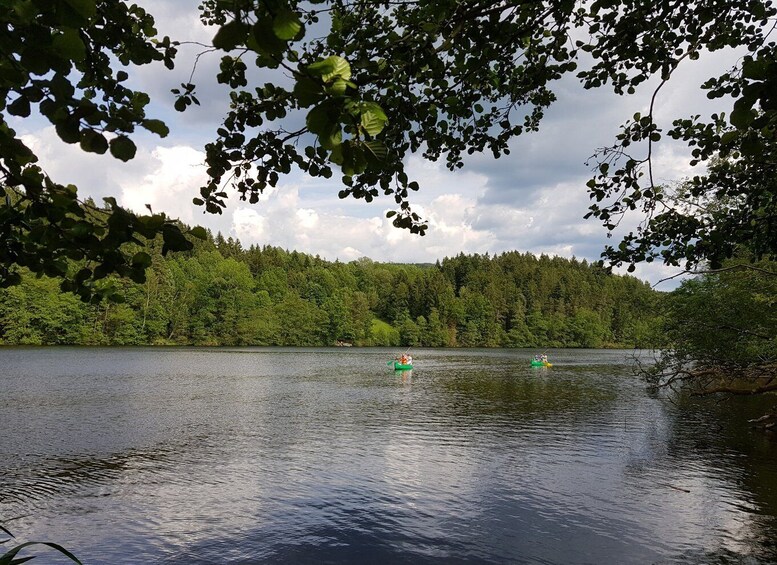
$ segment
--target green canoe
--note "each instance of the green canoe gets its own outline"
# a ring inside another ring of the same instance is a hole
[[[412,364],[403,364],[398,361],[393,361],[393,366],[394,370],[410,370],[414,367],[413,366]]]

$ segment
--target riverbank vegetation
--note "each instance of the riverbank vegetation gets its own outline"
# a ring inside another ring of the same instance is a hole
[[[724,394],[729,395],[751,395],[777,392],[777,265],[772,261],[754,262],[741,258],[725,262],[723,267],[688,281],[664,300],[666,314],[662,319],[664,332],[672,348],[662,352],[658,363],[642,371],[650,384],[657,388],[683,389],[694,395]],[[767,415],[756,424],[774,429],[777,420],[777,409],[774,414]]]
[[[306,254],[268,246],[243,248],[239,241],[209,234],[205,241],[195,241],[193,251],[162,255],[162,241],[153,242],[144,252],[148,266],[144,283],[110,276],[101,281],[119,301],[82,302],[75,294],[61,292],[58,278],[24,276],[20,284],[0,290],[0,344],[146,345],[150,344],[326,346],[340,343],[370,346],[568,347],[645,346],[655,344],[662,295],[634,277],[608,275],[600,267],[581,261],[512,252],[494,256],[461,254],[429,266],[376,263],[366,258],[348,263],[331,262]],[[76,272],[80,266],[73,262],[69,268]]]

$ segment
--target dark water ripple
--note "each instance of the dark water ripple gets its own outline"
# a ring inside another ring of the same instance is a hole
[[[427,350],[416,352],[417,366],[411,373],[391,372],[384,363],[394,352],[375,350],[192,349],[0,349],[0,394],[5,399],[0,418],[0,514],[19,539],[50,539],[71,548],[88,563],[708,563],[777,562],[777,447],[742,424],[760,406],[684,400],[678,405],[649,395],[629,371],[628,351],[550,352],[555,366],[549,370],[528,368],[529,351]]]

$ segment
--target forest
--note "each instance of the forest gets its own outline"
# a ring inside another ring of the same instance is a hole
[[[0,345],[80,345],[337,346],[526,347],[643,347],[657,343],[661,294],[634,277],[609,275],[601,267],[584,261],[512,252],[495,255],[460,255],[427,265],[377,263],[365,258],[346,263],[270,246],[244,248],[238,240],[208,233],[207,239],[195,242],[192,250],[163,255],[161,237],[142,250],[150,264],[143,283],[112,275],[99,282],[111,287],[114,300],[82,301],[76,294],[61,291],[61,278],[24,276],[20,284],[0,290]],[[69,270],[79,270],[74,261]]]

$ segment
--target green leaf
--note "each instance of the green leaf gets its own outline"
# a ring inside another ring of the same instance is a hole
[[[55,51],[66,58],[79,62],[84,60],[86,56],[86,48],[79,34],[78,30],[70,28],[64,28],[62,33],[55,35],[52,40],[52,46]]]
[[[388,150],[386,146],[382,143],[378,141],[373,140],[365,142],[364,141],[364,145],[367,150],[368,155],[370,155],[375,159],[379,161],[385,161],[388,155]]]
[[[79,123],[77,120],[68,119],[56,123],[55,129],[60,138],[67,143],[79,143],[81,138],[80,133]]]
[[[298,102],[301,107],[308,107],[320,101],[324,94],[320,84],[310,78],[302,77],[296,82],[293,92],[296,97]]]
[[[162,233],[163,237],[163,243],[162,254],[165,255],[170,251],[186,251],[192,249],[193,245],[183,234],[178,227],[172,224],[168,224],[163,227]]]
[[[22,65],[28,70],[34,74],[40,75],[44,75],[51,70],[56,58],[49,50],[39,49],[32,46],[22,52],[21,61]]]
[[[8,112],[12,115],[22,117],[27,117],[31,114],[30,102],[25,96],[21,96],[9,105],[7,107]]]
[[[227,51],[231,50],[245,43],[250,29],[248,25],[240,21],[233,20],[220,28],[213,39],[213,46],[220,49]]]
[[[97,12],[95,0],[64,0],[64,2],[70,6],[73,10],[83,17],[88,19],[96,15]]]
[[[126,162],[132,159],[136,153],[136,147],[133,141],[125,136],[118,136],[110,141],[109,145],[110,147],[110,153],[116,158]]]
[[[720,141],[721,145],[728,145],[737,139],[739,132],[735,131],[728,131],[722,135]]]
[[[70,98],[74,95],[75,91],[73,84],[63,73],[55,73],[53,77],[51,77],[49,84],[49,88],[52,94],[57,98],[63,101]],[[45,101],[44,101],[41,105],[45,104]]]
[[[764,80],[767,76],[768,61],[761,59],[754,60],[750,58],[747,58],[742,65],[742,77],[753,80]]]
[[[266,56],[280,55],[287,49],[287,42],[279,38],[275,33],[273,29],[273,21],[268,17],[264,17],[255,23],[251,29],[251,32],[246,42],[248,48]],[[269,65],[269,61],[264,61],[265,66]]]
[[[199,226],[195,226],[189,230],[189,234],[198,239],[203,240],[207,240],[207,232],[204,227]]]
[[[80,146],[85,151],[100,154],[104,154],[108,148],[108,142],[104,136],[100,133],[87,128],[81,132]]]
[[[377,104],[372,102],[366,102],[361,104],[361,124],[365,131],[371,136],[376,136],[383,130],[388,119],[381,107]]]
[[[347,88],[350,83],[341,79],[337,78],[330,85],[326,87],[326,92],[331,95],[338,96],[345,94]]]
[[[317,106],[310,111],[306,119],[306,124],[309,130],[318,136],[321,146],[325,149],[331,150],[335,147],[339,146],[342,141],[342,130],[339,123],[341,110],[339,105],[331,100],[328,100]]]
[[[745,105],[737,106],[736,104],[730,116],[730,123],[739,129],[744,129],[755,119],[754,113],[749,106]]]
[[[87,268],[83,268],[78,271],[73,279],[76,284],[81,285],[85,281],[92,277],[92,273],[91,269]]]
[[[741,143],[740,148],[743,155],[756,156],[763,153],[763,145],[756,135],[752,134],[745,136]]]
[[[282,40],[289,40],[293,39],[299,34],[302,29],[302,23],[298,15],[294,12],[288,9],[283,9],[274,17],[272,27],[273,31],[278,38]]]
[[[16,17],[20,19],[23,23],[27,24],[31,23],[38,14],[38,11],[31,0],[17,0],[13,5],[13,11]]]
[[[307,72],[314,76],[322,77],[323,75],[332,73],[335,68],[333,57],[318,61],[307,66],[306,69]]]
[[[141,216],[137,218],[138,226],[138,230],[146,236],[146,237],[153,238],[165,222],[165,218],[164,214],[154,214],[149,216]]]
[[[326,101],[313,108],[308,114],[306,120],[306,125],[311,132],[320,136],[332,130],[335,125],[339,122],[339,113],[335,107],[331,104],[331,101]]]
[[[169,133],[169,129],[167,125],[162,121],[157,119],[146,119],[142,121],[142,126],[149,131],[157,134],[161,137],[166,137]]]
[[[350,65],[344,58],[337,56],[330,56],[330,57],[307,66],[306,69],[309,73],[315,76],[320,76],[325,83],[335,78],[340,78],[348,81],[351,77],[351,70]]]
[[[108,300],[114,303],[121,304],[126,302],[126,300],[124,296],[115,292],[108,295]],[[139,281],[134,281],[137,282]]]
[[[149,268],[152,264],[152,257],[147,253],[142,251],[135,254],[132,259],[132,265],[143,268]]]
[[[332,149],[338,146],[342,143],[342,130],[339,124],[335,124],[330,130],[320,135],[319,136],[319,141],[324,149]]]
[[[329,157],[330,161],[338,165],[342,166],[345,159],[344,152],[345,147],[342,143],[332,149]]]
[[[22,280],[21,275],[17,272],[11,272],[6,275],[0,275],[0,288],[7,288],[11,286],[19,285]]]

